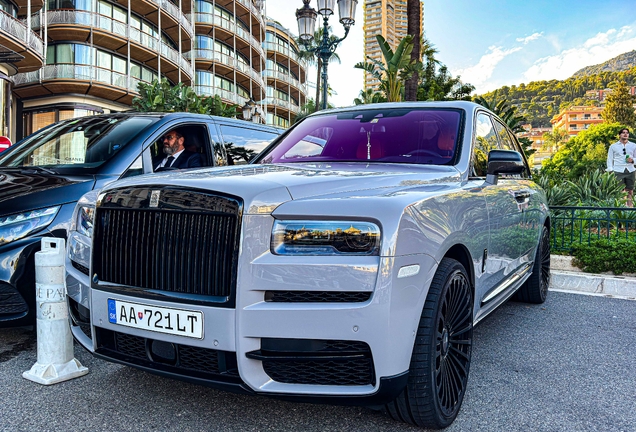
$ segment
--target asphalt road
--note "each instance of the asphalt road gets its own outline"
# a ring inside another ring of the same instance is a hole
[[[636,301],[551,292],[547,302],[539,306],[508,302],[475,329],[475,341],[468,391],[458,418],[448,431],[636,431]],[[364,408],[298,404],[228,393],[158,377],[130,368],[107,363],[93,358],[83,349],[76,347],[76,358],[91,371],[87,376],[48,387],[25,380],[20,375],[36,362],[36,341],[32,329],[0,329],[0,430],[5,431],[145,431],[149,430],[290,431],[414,431],[419,429],[393,421],[381,413]]]

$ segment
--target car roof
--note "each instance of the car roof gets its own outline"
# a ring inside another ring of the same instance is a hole
[[[445,109],[454,108],[462,109],[470,113],[478,109],[488,110],[481,105],[468,101],[459,100],[457,101],[411,102],[391,102],[367,104],[324,110],[322,110],[312,114],[308,117],[312,116],[328,114],[366,110],[388,109],[411,108],[441,108]]]
[[[186,112],[174,112],[170,113],[162,112],[147,112],[125,111],[124,112],[105,114],[90,116],[90,118],[115,118],[138,117],[152,117],[165,122],[172,120],[193,121],[206,121],[211,119],[220,123],[228,123],[243,127],[251,127],[261,129],[267,129],[281,133],[285,130],[277,126],[254,123],[243,120],[233,118]],[[73,120],[77,119],[69,119]]]

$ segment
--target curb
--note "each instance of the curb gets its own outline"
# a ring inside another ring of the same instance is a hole
[[[551,280],[549,289],[554,291],[575,292],[636,300],[636,278],[582,273],[563,271],[551,271]]]

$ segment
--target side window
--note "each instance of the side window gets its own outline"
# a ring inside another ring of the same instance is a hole
[[[223,166],[228,165],[227,153],[226,152],[225,147],[216,129],[216,126],[212,124],[209,125],[213,149],[213,153],[214,163],[215,166]]]
[[[515,147],[512,140],[507,131],[507,129],[502,123],[495,119],[495,126],[499,139],[500,149],[505,150],[510,150],[519,151]]]
[[[245,164],[255,157],[259,153],[274,139],[278,136],[276,133],[266,130],[262,130],[228,125],[220,125],[221,133],[222,134],[228,158],[228,163],[231,165]]]
[[[484,113],[479,113],[476,118],[475,123],[475,136],[473,144],[473,154],[472,158],[473,168],[473,175],[479,177],[485,177],[487,174],[487,168],[488,154],[491,150],[499,148],[497,135],[491,120],[490,116]]]
[[[150,150],[153,166],[155,170],[165,161],[163,160],[175,152],[183,151],[173,163],[172,168],[183,169],[213,165],[209,142],[210,138],[207,126],[199,124],[183,124],[185,125],[171,126],[167,127],[162,133],[157,140],[150,144]]]

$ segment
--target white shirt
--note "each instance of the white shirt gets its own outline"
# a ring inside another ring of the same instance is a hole
[[[167,155],[157,167],[158,168],[164,167],[166,165],[168,157],[172,156],[175,159],[171,162],[173,166],[176,161],[176,160],[179,156],[185,149],[185,148],[180,151],[177,152],[172,155]]]
[[[625,145],[619,141],[610,146],[608,150],[607,163],[607,167],[606,171],[611,172],[618,172],[623,173],[626,168],[630,172],[636,171],[633,163],[626,163],[626,157],[627,155],[636,160],[636,144],[628,141]],[[625,148],[625,154],[623,151]]]

